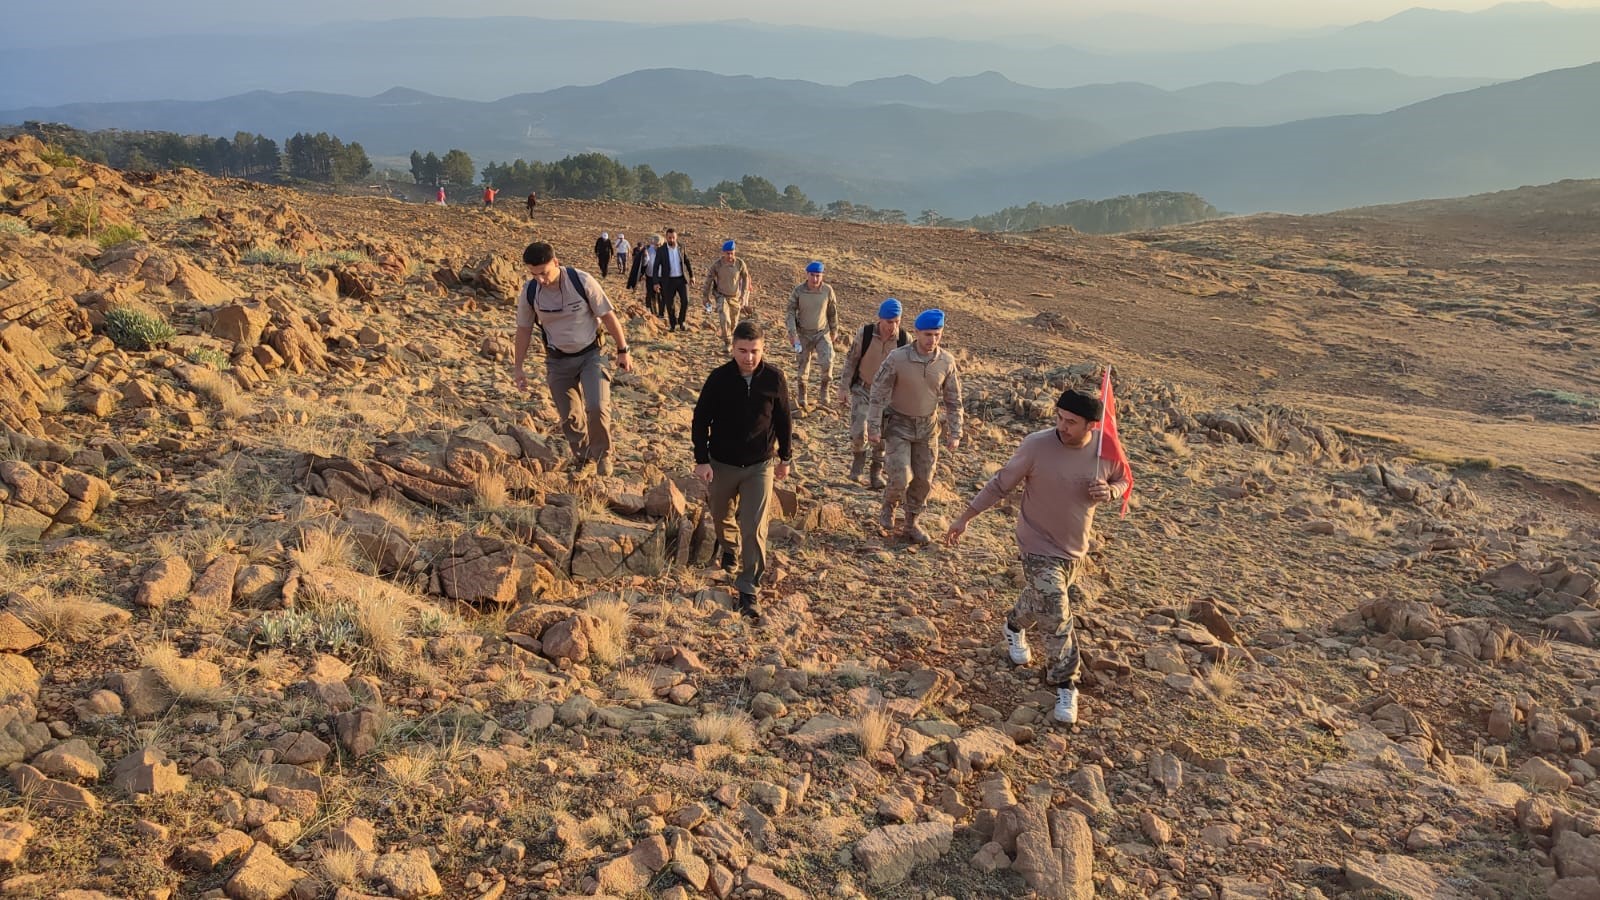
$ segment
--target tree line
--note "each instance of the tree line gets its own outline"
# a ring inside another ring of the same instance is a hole
[[[541,197],[719,206],[740,210],[757,209],[871,224],[909,224],[905,210],[875,207],[840,199],[819,207],[795,184],[779,190],[768,178],[747,174],[737,181],[725,179],[701,191],[683,171],[658,174],[647,163],[629,167],[602,153],[582,153],[551,162],[517,160],[507,163],[489,162],[479,174],[470,155],[457,148],[444,153],[412,151],[409,174],[418,185],[468,187],[481,183],[515,197],[536,191]],[[58,124],[30,121],[0,133],[28,133],[69,154],[133,172],[189,166],[216,176],[300,180],[344,185],[372,175],[373,165],[359,142],[346,143],[329,133],[295,133],[280,150],[276,140],[242,130],[229,138],[155,131],[104,130],[89,132]],[[926,208],[914,220],[920,225],[1011,232],[1066,225],[1087,233],[1113,233],[1143,230],[1216,218],[1223,214],[1194,193],[1158,191],[1094,201],[1080,200],[1050,206],[1035,202],[965,219],[953,219]],[[405,178],[402,173],[386,171],[383,176]]]
[[[128,131],[113,129],[89,132],[57,124],[28,121],[19,129],[64,152],[90,161],[130,171],[150,171],[187,167],[221,177],[288,178],[338,184],[359,180],[371,174],[373,165],[359,142],[347,143],[328,133],[298,133],[288,138],[281,151],[278,142],[266,136],[240,130],[232,138],[188,135],[159,131]]]
[[[923,223],[962,227],[991,232],[1016,232],[1056,226],[1069,226],[1086,233],[1105,234],[1144,230],[1217,218],[1222,215],[1214,206],[1196,194],[1184,192],[1159,191],[1116,197],[1098,201],[1078,200],[1063,204],[1045,205],[1035,202],[964,220],[945,219],[932,210],[923,211]]]

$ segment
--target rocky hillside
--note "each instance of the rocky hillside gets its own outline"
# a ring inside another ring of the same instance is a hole
[[[1004,237],[690,209],[550,202],[532,224],[503,211],[309,195],[181,173],[137,177],[61,157],[25,139],[0,145],[0,697],[0,893],[61,898],[670,897],[1592,897],[1600,895],[1599,654],[1600,517],[1584,482],[1594,465],[1594,283],[1581,260],[1538,269],[1537,243],[1516,245],[1520,262],[1418,258],[1378,221],[1246,220],[1112,241],[1059,232]],[[1047,423],[1054,394],[1116,365],[1123,431],[1140,481],[1131,515],[1102,517],[1078,622],[1090,670],[1080,725],[1053,727],[1039,671],[1008,666],[999,624],[1020,583],[1008,508],[986,514],[959,548],[904,546],[875,529],[876,497],[847,481],[846,421],[835,408],[802,419],[795,474],[781,493],[767,622],[745,623],[712,556],[702,487],[689,478],[688,408],[720,349],[705,328],[667,336],[612,275],[639,368],[613,381],[621,451],[614,477],[572,472],[542,388],[517,396],[507,360],[520,247],[538,235],[581,266],[599,230],[638,237],[674,224],[699,262],[731,235],[754,268],[760,317],[769,319],[808,258],[824,258],[854,326],[886,295],[945,308],[966,376],[969,439],[942,467],[933,511],[952,516],[1023,435]],[[1465,452],[1504,399],[1547,390],[1493,464]]]

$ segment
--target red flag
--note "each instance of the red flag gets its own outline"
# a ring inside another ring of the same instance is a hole
[[[1111,369],[1108,365],[1104,370],[1100,390],[1103,407],[1103,413],[1100,425],[1098,457],[1112,462],[1114,471],[1120,469],[1126,477],[1126,488],[1122,497],[1121,515],[1126,516],[1134,480],[1130,465],[1118,434],[1111,376]]]

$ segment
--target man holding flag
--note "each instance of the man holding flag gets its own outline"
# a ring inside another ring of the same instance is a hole
[[[1077,722],[1081,659],[1072,626],[1068,595],[1085,556],[1096,505],[1121,498],[1125,508],[1133,477],[1116,434],[1109,368],[1099,395],[1069,389],[1058,398],[1056,426],[1028,435],[1005,466],[980,491],[945,536],[951,546],[959,540],[970,521],[1021,485],[1023,489],[1016,530],[1024,571],[1024,588],[1004,624],[1009,656],[1014,665],[1027,665],[1033,658],[1026,631],[1033,626],[1042,630],[1046,656],[1050,661],[1045,680],[1058,691],[1053,720],[1066,724]]]

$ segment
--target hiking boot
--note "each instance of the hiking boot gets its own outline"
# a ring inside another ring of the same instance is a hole
[[[908,512],[906,513],[903,534],[908,543],[918,545],[924,545],[931,542],[931,538],[917,523],[918,513]]]
[[[737,603],[737,610],[741,616],[749,619],[758,624],[762,618],[762,612],[756,595],[752,593],[740,592]]]
[[[598,475],[603,476],[609,476],[613,474],[614,468],[611,458],[608,455],[599,457],[595,462],[595,468]]]
[[[869,487],[874,490],[883,490],[886,486],[886,482],[882,473],[882,460],[880,458],[871,460],[869,467]]]
[[[719,563],[719,567],[728,573],[732,573],[736,567],[737,563],[737,558],[733,548],[725,545],[722,545]]]
[[[896,501],[885,499],[882,503],[878,523],[884,531],[892,533],[894,529],[895,510],[898,505]]]
[[[853,483],[859,483],[861,477],[866,463],[866,451],[855,451],[852,456],[852,463],[848,478]]]
[[[1069,725],[1078,722],[1078,690],[1074,687],[1057,687],[1057,701],[1052,712],[1052,719],[1056,722]]]
[[[1008,645],[1008,655],[1010,660],[1014,665],[1021,666],[1029,664],[1032,658],[1031,649],[1027,641],[1026,630],[1014,631],[1008,623],[1002,628]]]

